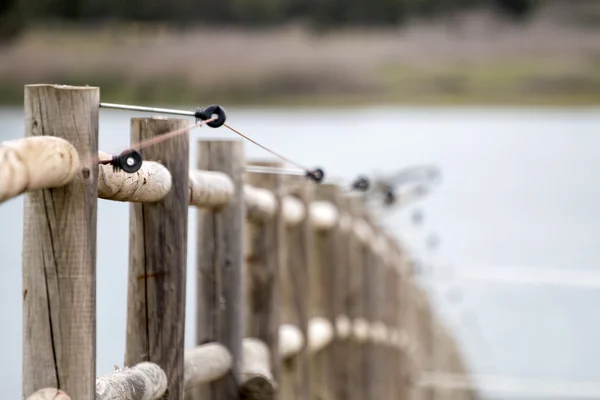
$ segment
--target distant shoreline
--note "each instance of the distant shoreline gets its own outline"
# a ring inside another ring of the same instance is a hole
[[[476,12],[452,21],[420,23],[394,30],[346,30],[318,36],[298,26],[256,30],[205,28],[182,32],[164,26],[122,25],[86,29],[79,27],[38,27],[10,46],[0,49],[0,105],[22,105],[24,85],[30,83],[52,83],[100,86],[103,99],[115,102],[177,104],[220,103],[236,106],[317,106],[410,105],[573,106],[600,105],[600,28],[584,28],[557,24],[545,17],[526,26],[508,25]]]

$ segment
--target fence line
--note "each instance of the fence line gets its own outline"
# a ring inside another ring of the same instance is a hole
[[[436,317],[423,291],[413,282],[401,245],[374,221],[359,194],[345,192],[333,185],[319,185],[294,177],[245,173],[243,142],[199,140],[197,169],[189,170],[189,135],[182,135],[143,150],[145,160],[140,170],[131,175],[104,165],[94,166],[94,158],[109,156],[97,150],[99,89],[50,85],[30,85],[25,87],[26,139],[0,144],[0,202],[25,192],[25,234],[23,258],[24,292],[23,396],[40,400],[59,389],[63,398],[161,399],[327,399],[422,398],[430,393],[441,398],[472,398],[474,391],[470,389],[457,393],[416,385],[419,373],[438,369],[463,374],[467,372],[456,343]],[[130,202],[130,248],[125,368],[95,379],[95,277],[96,199]],[[184,350],[187,224],[188,206],[198,207],[196,348]],[[132,143],[190,125],[184,119],[132,118]]]

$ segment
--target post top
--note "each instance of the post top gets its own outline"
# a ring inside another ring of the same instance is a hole
[[[40,84],[29,84],[24,86],[27,88],[50,87],[55,89],[70,90],[98,90],[99,88],[95,86],[74,86],[68,85],[52,84],[48,84],[42,83]]]

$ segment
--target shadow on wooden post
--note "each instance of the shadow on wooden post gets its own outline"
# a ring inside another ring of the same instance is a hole
[[[162,200],[154,203],[130,204],[130,254],[125,365],[130,366],[145,361],[156,363],[165,371],[168,381],[168,388],[165,399],[183,400],[184,388],[183,383],[185,306],[187,251],[189,144],[189,134],[183,134],[142,150],[144,160],[160,161],[172,174],[172,188]],[[190,126],[188,120],[153,117],[155,118],[133,118],[131,122],[131,141],[135,143],[159,136],[170,131]]]
[[[79,154],[81,169],[71,183],[59,188],[33,191],[25,194],[24,206],[23,257],[23,395],[27,396],[42,388],[53,387],[65,391],[74,399],[93,399],[95,395],[96,341],[96,235],[97,208],[97,167],[93,162],[98,150],[98,125],[99,89],[94,87],[73,87],[58,85],[27,85],[25,89],[25,131],[27,137],[48,135],[64,138],[72,144]]]
[[[336,277],[340,267],[338,259],[338,230],[339,214],[336,223],[327,230],[318,230],[315,234],[315,251],[314,276],[312,281],[314,289],[310,294],[314,296],[313,311],[313,316],[324,318],[332,324],[332,329],[338,313],[340,291]],[[313,369],[310,374],[315,376],[315,396],[320,399],[327,400],[332,400],[336,399],[337,372],[339,364],[337,342],[334,335],[331,341],[327,346],[313,354]],[[317,187],[316,200],[327,202],[337,207],[338,203],[338,186],[331,184],[322,184]]]
[[[283,365],[281,377],[281,398],[287,400],[308,400],[310,391],[309,359],[308,342],[308,315],[310,294],[309,277],[309,270],[312,263],[312,249],[314,245],[314,234],[308,211],[314,192],[314,185],[303,177],[290,176],[285,180],[284,185],[289,188],[286,193],[300,200],[304,207],[305,213],[304,217],[298,225],[287,227],[286,236],[287,259],[281,271],[281,284],[283,295],[282,302],[283,306],[282,323],[291,325],[299,329],[303,338],[303,346],[297,354],[283,361]]]
[[[235,190],[235,195],[227,205],[217,209],[198,210],[197,281],[196,325],[196,345],[215,341],[225,346],[229,351],[233,359],[232,370],[222,378],[194,391],[194,399],[211,400],[227,400],[236,399],[239,394],[240,375],[242,366],[243,304],[243,242],[245,211],[243,196],[242,176],[244,165],[244,148],[241,141],[198,141],[197,168],[203,170],[223,172],[232,180]]]
[[[248,243],[246,261],[246,292],[247,310],[245,316],[245,336],[262,340],[269,347],[272,376],[275,382],[280,382],[280,370],[281,360],[279,354],[280,297],[280,271],[286,263],[285,240],[285,223],[283,213],[283,197],[281,192],[283,175],[277,174],[247,173],[245,177],[246,183],[255,187],[271,191],[275,196],[277,206],[274,215],[266,219],[247,221],[247,237]],[[248,165],[275,167],[281,167],[281,163],[275,162],[252,162]]]

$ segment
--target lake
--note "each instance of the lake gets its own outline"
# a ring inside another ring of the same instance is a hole
[[[472,370],[481,374],[554,380],[600,381],[600,312],[600,292],[594,285],[582,286],[500,283],[458,279],[456,272],[469,268],[476,271],[516,271],[516,277],[526,274],[543,277],[553,271],[562,271],[571,278],[585,272],[600,274],[600,186],[596,181],[600,160],[600,109],[401,108],[395,107],[377,107],[360,109],[314,110],[228,109],[228,123],[248,135],[306,165],[323,167],[328,174],[350,179],[358,174],[389,173],[414,164],[437,164],[444,174],[441,184],[427,199],[401,210],[394,210],[383,215],[385,225],[402,237],[410,251],[425,263],[429,285],[441,312],[458,334]],[[128,251],[128,204],[100,200],[98,205],[97,308],[97,375],[111,371],[115,364],[122,365],[124,349]],[[3,277],[0,281],[0,352],[4,361],[0,366],[0,390],[6,398],[19,398],[21,390],[21,279],[22,197],[0,205],[0,266]],[[100,149],[118,153],[129,144],[129,118],[143,114],[101,109],[100,116]],[[0,107],[0,141],[24,136],[22,109]],[[235,138],[231,131],[202,128],[191,132],[192,141],[202,137]],[[434,252],[426,250],[425,240],[432,232],[440,237],[440,247]],[[190,229],[188,263],[193,277],[195,229]],[[411,212],[418,208],[426,215],[421,227],[410,224]],[[195,279],[188,279],[188,314],[192,317]],[[265,152],[247,142],[247,157],[268,157]],[[187,319],[186,346],[193,346],[193,317]],[[461,290],[460,302],[449,303],[448,290]],[[197,214],[190,209],[191,227]],[[195,161],[195,145],[190,158]]]

